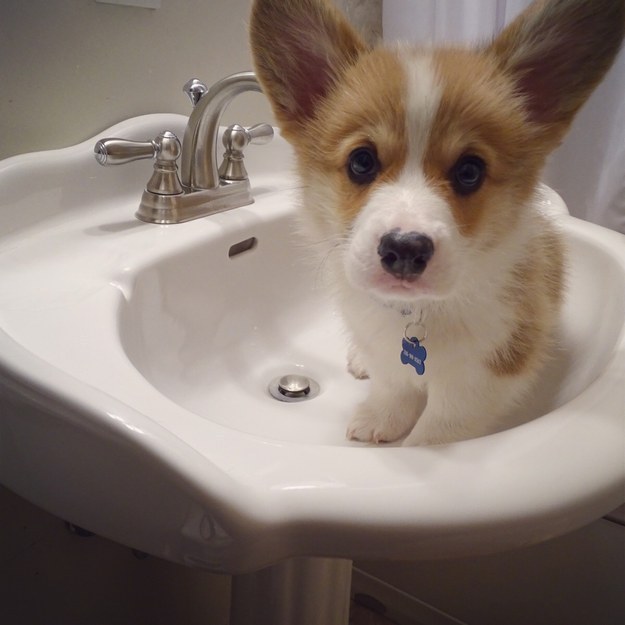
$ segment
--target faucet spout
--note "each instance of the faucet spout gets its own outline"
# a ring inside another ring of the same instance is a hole
[[[181,178],[183,186],[192,191],[200,190],[215,189],[219,186],[218,161],[217,148],[219,124],[224,109],[236,96],[246,91],[261,92],[261,89],[253,72],[249,71],[231,75],[214,84],[198,101],[191,114],[184,135],[181,160]]]
[[[247,91],[262,92],[253,72],[242,72],[224,78],[208,89],[194,78],[183,87],[195,104],[187,124],[181,149],[178,139],[171,132],[164,132],[153,141],[141,142],[110,138],[98,141],[94,149],[97,161],[102,165],[123,163],[142,158],[155,158],[154,171],[142,195],[136,217],[143,221],[160,224],[180,223],[253,203],[254,199],[243,161],[243,150],[249,143],[264,144],[273,136],[273,128],[267,124],[260,124],[247,128],[235,124],[225,133],[223,173],[219,175],[217,147],[220,119],[225,108],[237,95]],[[177,161],[181,155],[181,181],[178,176]]]

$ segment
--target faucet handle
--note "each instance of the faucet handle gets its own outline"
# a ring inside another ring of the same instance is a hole
[[[274,137],[274,131],[272,126],[266,123],[262,123],[249,127],[244,127],[238,124],[234,124],[228,127],[224,132],[222,141],[225,148],[224,159],[219,169],[220,180],[224,182],[229,182],[247,180],[248,176],[246,169],[243,162],[244,158],[243,151],[247,145],[252,144],[262,145],[268,143]]]
[[[261,123],[250,127],[244,127],[238,124],[233,124],[225,129],[222,140],[224,146],[228,152],[242,151],[249,144],[263,145],[271,141],[274,135],[274,128],[270,125],[265,123]]]
[[[191,78],[183,87],[183,92],[187,94],[192,103],[194,107],[208,90],[206,84],[195,78]]]
[[[274,133],[274,129],[270,124],[264,123],[260,123],[248,128],[244,128],[249,139],[247,143],[261,145],[268,143],[273,139]]]
[[[98,141],[94,147],[94,155],[98,163],[104,166],[125,164],[137,160],[142,159],[153,158],[158,150],[155,141],[135,141],[116,138],[105,138]]]
[[[180,195],[183,191],[178,175],[177,161],[181,153],[181,145],[176,135],[168,131],[164,131],[151,141],[136,141],[114,138],[106,138],[98,141],[94,147],[94,154],[98,163],[103,166],[118,165],[141,159],[151,159],[155,160],[152,175],[146,186],[146,191],[159,196],[168,195]]]

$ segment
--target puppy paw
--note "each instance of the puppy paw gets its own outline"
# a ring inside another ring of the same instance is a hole
[[[379,412],[363,403],[359,408],[349,424],[347,431],[347,438],[351,440],[355,440],[363,442],[382,443],[392,442],[400,438],[405,430],[405,424],[399,422],[387,413]]]

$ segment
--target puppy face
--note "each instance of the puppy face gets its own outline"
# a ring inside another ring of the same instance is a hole
[[[307,216],[316,240],[325,241],[340,260],[347,280],[354,287],[368,291],[383,300],[411,301],[422,298],[441,299],[453,293],[457,285],[465,283],[485,250],[495,245],[514,228],[523,211],[510,211],[512,205],[523,205],[541,168],[544,152],[532,148],[532,129],[526,125],[525,113],[512,85],[488,58],[475,53],[410,51],[398,49],[368,51],[344,73],[341,86],[320,103],[318,113],[299,134],[296,146],[299,157],[299,171],[307,189]]]
[[[283,133],[293,144],[298,156],[298,168],[306,190],[304,199],[312,238],[328,245],[326,252],[339,257],[344,276],[353,287],[366,290],[382,300],[445,299],[490,262],[487,252],[497,248],[520,227],[528,198],[532,195],[546,156],[558,143],[576,111],[609,66],[622,36],[625,8],[622,0],[602,0],[601,11],[580,0],[537,1],[490,46],[475,50],[425,50],[402,47],[369,50],[330,3],[320,0],[295,0],[287,4],[273,0],[256,0],[252,15],[252,41],[257,73],[281,124]]]

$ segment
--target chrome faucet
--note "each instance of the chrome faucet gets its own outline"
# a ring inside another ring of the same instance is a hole
[[[252,203],[253,199],[249,181],[243,162],[243,150],[250,143],[262,144],[270,141],[273,136],[273,127],[262,123],[247,129],[237,124],[226,129],[223,138],[225,150],[222,166],[217,167],[217,149],[220,119],[225,108],[237,95],[246,91],[262,91],[253,72],[243,72],[223,78],[209,89],[195,78],[187,82],[183,89],[195,106],[187,124],[182,145],[172,132],[165,131],[152,141],[141,142],[110,138],[99,140],[93,149],[97,160],[102,165],[121,164],[143,158],[154,158],[154,171],[143,193],[136,216],[143,221],[160,224],[179,223]],[[181,155],[181,180],[178,175],[177,160]]]

